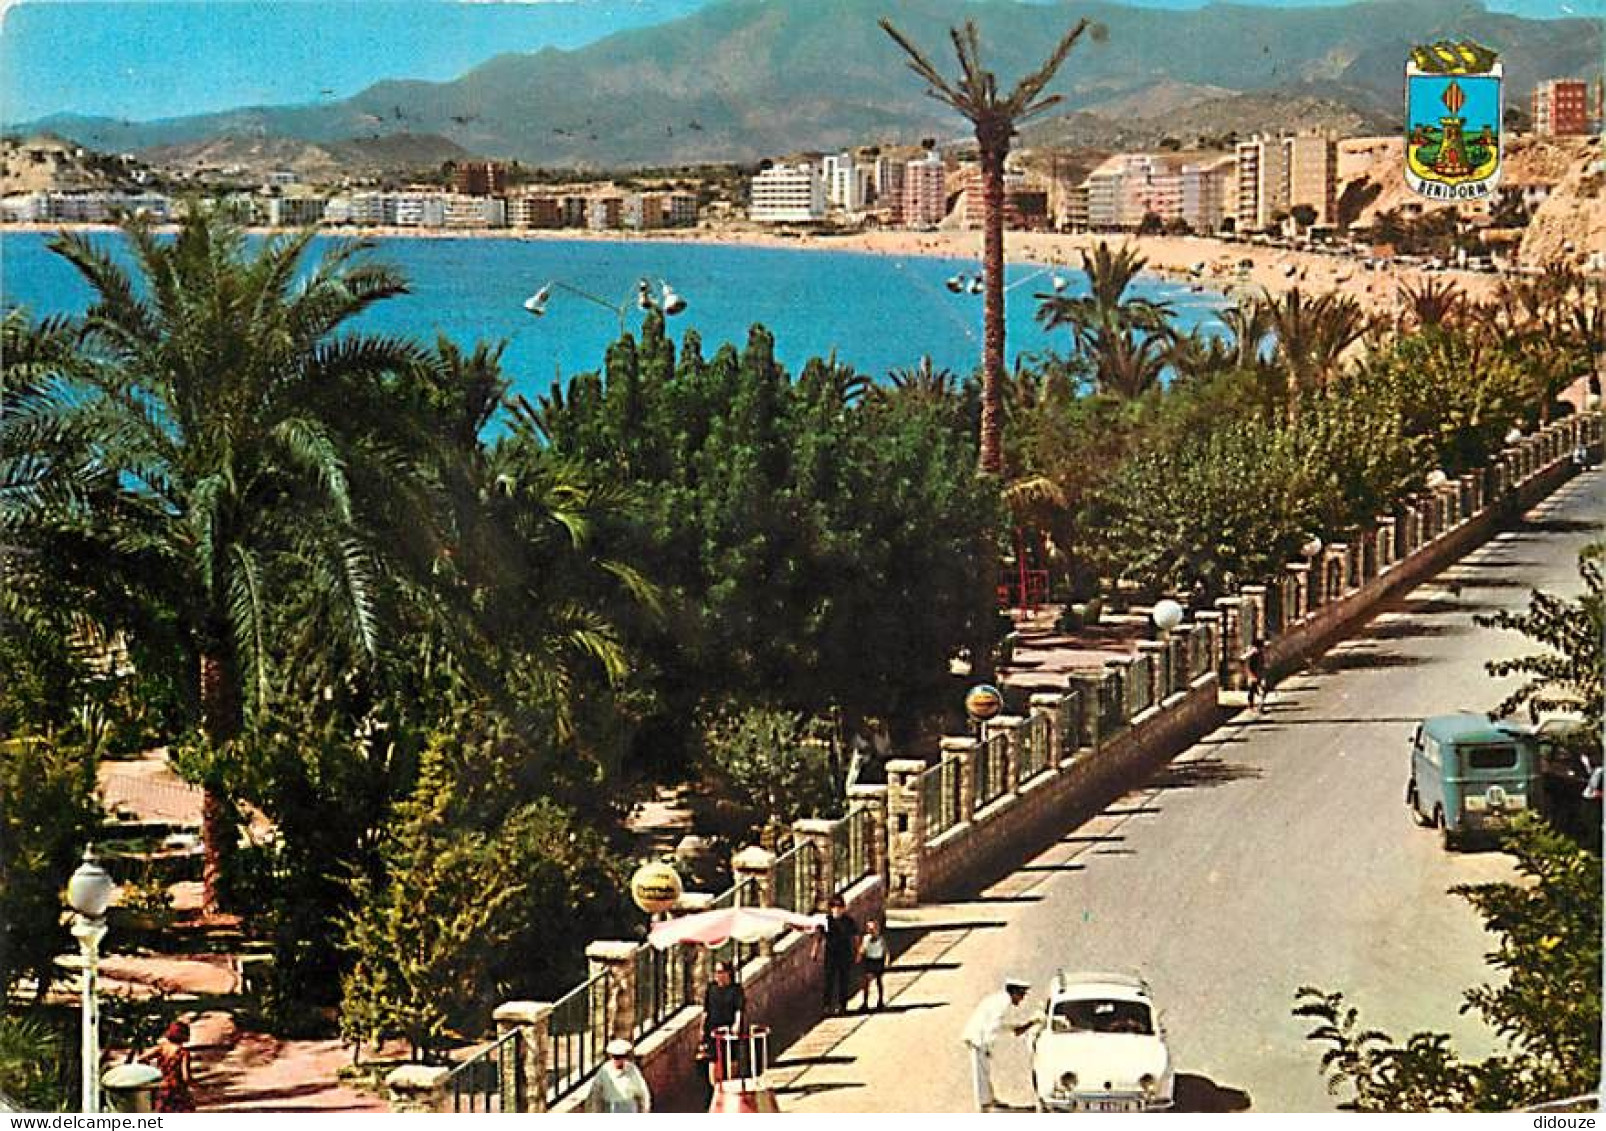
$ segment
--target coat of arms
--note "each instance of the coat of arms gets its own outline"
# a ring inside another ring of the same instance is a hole
[[[1484,199],[1493,194],[1501,167],[1502,82],[1503,68],[1495,52],[1470,42],[1445,42],[1414,48],[1407,69],[1406,182],[1413,191],[1432,200],[1454,202]]]

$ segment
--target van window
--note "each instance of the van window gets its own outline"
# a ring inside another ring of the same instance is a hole
[[[1517,751],[1515,746],[1509,745],[1499,746],[1479,746],[1467,748],[1465,754],[1467,768],[1478,770],[1500,770],[1514,768],[1517,764]]]

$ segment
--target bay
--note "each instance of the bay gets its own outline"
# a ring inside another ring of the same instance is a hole
[[[431,340],[440,333],[466,347],[478,340],[507,342],[503,363],[516,391],[533,398],[561,378],[600,368],[608,345],[619,333],[621,308],[627,329],[640,328],[635,301],[637,279],[667,280],[687,301],[687,310],[669,321],[676,341],[691,327],[701,336],[706,357],[723,342],[745,343],[750,325],[761,323],[775,335],[778,358],[795,374],[810,358],[830,356],[879,381],[929,355],[935,364],[965,375],[978,366],[981,349],[981,295],[952,294],[944,284],[953,274],[978,270],[975,260],[662,241],[473,238],[379,238],[369,256],[403,271],[413,293],[376,305],[355,324],[365,330]],[[48,250],[44,233],[0,234],[0,304],[25,307],[35,316],[82,313],[91,292],[68,265]],[[1050,349],[1069,352],[1068,330],[1045,331],[1034,320],[1036,293],[1048,291],[1053,272],[1032,264],[1011,264],[1006,270],[1009,359]],[[1214,326],[1223,297],[1143,275],[1130,294],[1172,302],[1180,330]],[[537,288],[554,280],[592,294],[597,303],[556,288],[541,319],[524,312],[522,302]],[[1085,291],[1080,272],[1064,271],[1068,295]],[[100,235],[116,249],[121,237]]]

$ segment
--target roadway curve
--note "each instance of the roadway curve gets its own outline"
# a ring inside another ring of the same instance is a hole
[[[1149,978],[1169,1034],[1179,1074],[1179,1106],[1196,1110],[1321,1111],[1336,1107],[1317,1072],[1320,1048],[1304,1038],[1310,1024],[1290,1015],[1296,989],[1304,983],[1344,990],[1369,1023],[1401,1036],[1420,1027],[1446,1031],[1470,1054],[1488,1050],[1491,1038],[1478,1019],[1458,1014],[1462,990],[1489,978],[1482,957],[1492,942],[1469,907],[1446,891],[1452,884],[1508,877],[1510,859],[1495,853],[1446,854],[1434,833],[1414,826],[1403,805],[1407,736],[1420,716],[1494,705],[1507,685],[1485,675],[1483,661],[1520,651],[1521,637],[1474,626],[1473,613],[1524,606],[1529,587],[1577,593],[1576,552],[1599,533],[1606,502],[1606,471],[1573,480],[1520,524],[1400,599],[1307,670],[1281,684],[1264,717],[1241,713],[1178,757],[1155,778],[974,899],[894,913],[891,925],[898,956],[888,975],[889,1010],[877,1016],[825,1019],[777,1063],[783,1111],[970,1111],[969,1083],[957,1036],[975,1002],[1011,972],[1034,980],[1034,1005],[1056,967],[1131,969]],[[1024,1107],[1030,1102],[1024,1041],[1005,1039],[994,1062],[1000,1100]]]

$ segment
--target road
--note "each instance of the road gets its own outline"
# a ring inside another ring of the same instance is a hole
[[[1473,613],[1524,606],[1529,587],[1577,593],[1576,552],[1599,533],[1606,510],[1606,471],[1577,478],[1512,529],[1400,599],[1310,668],[1280,685],[1264,716],[1240,713],[1145,784],[973,899],[894,913],[890,924],[898,957],[888,975],[889,1009],[882,1014],[825,1019],[776,1064],[783,1111],[966,1111],[972,1101],[958,1034],[976,1000],[1014,972],[1034,981],[1034,1005],[1056,968],[1129,970],[1149,978],[1171,1042],[1179,1079],[1179,1106],[1199,1110],[1322,1111],[1336,1107],[1317,1071],[1321,1047],[1304,1039],[1310,1024],[1290,1014],[1297,989],[1305,983],[1344,991],[1368,1024],[1401,1036],[1421,1028],[1447,1031],[1471,1055],[1493,1047],[1479,1020],[1458,1014],[1462,991],[1490,977],[1482,958],[1492,942],[1474,913],[1448,887],[1510,876],[1509,858],[1493,852],[1446,854],[1432,831],[1415,827],[1403,806],[1407,738],[1419,716],[1493,706],[1512,683],[1488,678],[1482,662],[1522,650],[1522,637],[1473,625]],[[1024,1040],[1001,1040],[994,1073],[1000,1101],[1024,1108],[1031,1102]]]

